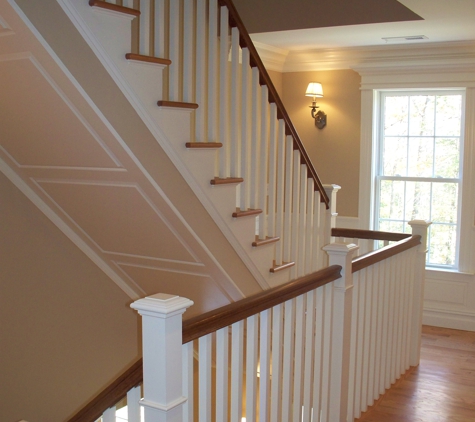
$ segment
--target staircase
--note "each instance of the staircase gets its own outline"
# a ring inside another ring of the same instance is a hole
[[[324,267],[326,259],[320,248],[329,241],[330,214],[327,195],[267,73],[234,7],[230,2],[204,1],[140,1],[140,11],[133,8],[131,2],[79,1],[59,0],[61,5],[182,175],[263,289],[281,284]]]

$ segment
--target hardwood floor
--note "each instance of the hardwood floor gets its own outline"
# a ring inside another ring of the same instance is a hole
[[[428,326],[423,326],[421,361],[419,366],[411,369],[393,385],[391,389],[361,416],[356,422],[475,422],[475,332],[462,331]]]

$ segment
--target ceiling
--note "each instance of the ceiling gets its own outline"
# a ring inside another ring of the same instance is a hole
[[[254,41],[286,50],[329,49],[350,47],[379,46],[387,44],[437,43],[444,42],[469,41],[475,40],[475,0],[456,0],[450,2],[446,0],[335,0],[328,2],[314,0],[233,0]],[[399,39],[385,40],[387,37],[426,36],[423,40],[408,41]]]

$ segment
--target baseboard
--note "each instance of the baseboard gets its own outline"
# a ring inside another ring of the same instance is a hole
[[[471,314],[455,313],[446,310],[424,309],[423,312],[423,324],[426,325],[455,329],[469,331],[475,331],[475,315]]]

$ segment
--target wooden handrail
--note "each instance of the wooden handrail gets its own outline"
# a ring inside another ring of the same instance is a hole
[[[183,345],[193,340],[239,321],[280,304],[326,284],[341,277],[341,266],[335,265],[323,269],[283,285],[261,292],[257,294],[185,321],[183,324]]]
[[[389,245],[375,251],[370,252],[366,254],[353,259],[352,264],[352,273],[359,271],[374,264],[404,251],[412,248],[421,244],[421,235],[413,235],[408,238],[402,240],[392,245]]]
[[[141,384],[143,380],[143,363],[141,358],[128,369],[86,405],[71,418],[67,422],[94,422],[103,414],[105,410],[113,406],[119,401],[124,398],[129,390]]]
[[[218,0],[219,6],[226,6],[229,11],[229,22],[231,27],[237,27],[240,34],[240,44],[241,48],[248,48],[250,55],[250,61],[251,67],[258,67],[260,75],[259,80],[260,84],[268,86],[269,102],[275,103],[277,108],[278,118],[284,120],[286,129],[285,128],[286,135],[291,135],[294,143],[294,149],[299,149],[301,156],[301,163],[306,164],[309,174],[315,182],[315,190],[319,191],[321,195],[321,202],[325,202],[327,209],[329,206],[329,200],[324,188],[299,136],[267,71],[251,39],[249,34],[242,21],[236,8],[231,0]]]
[[[183,345],[193,340],[251,316],[331,282],[341,277],[341,266],[334,265],[286,284],[270,289],[188,320],[183,322]],[[143,361],[140,359],[122,374],[97,396],[93,399],[71,418],[67,422],[94,422],[103,414],[105,410],[113,406],[123,398],[130,389],[140,384],[143,380]]]
[[[366,230],[355,229],[341,228],[332,228],[331,236],[335,237],[354,238],[375,240],[392,241],[399,241],[411,237],[411,234],[403,233],[398,233],[378,231]]]

